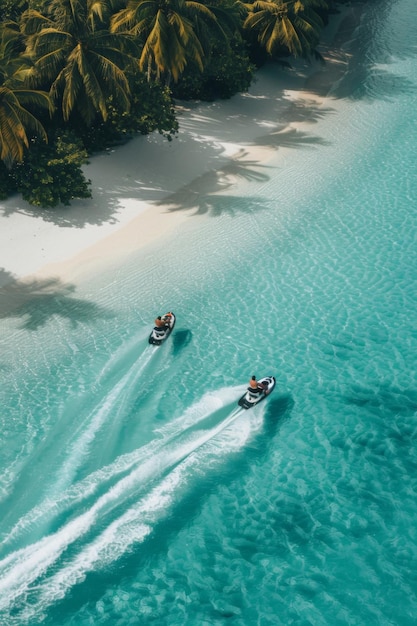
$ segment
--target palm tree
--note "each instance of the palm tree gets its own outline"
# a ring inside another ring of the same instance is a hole
[[[52,99],[60,103],[64,121],[68,120],[75,108],[87,124],[92,123],[98,111],[106,121],[108,97],[112,97],[125,112],[129,109],[129,85],[125,71],[133,61],[128,51],[133,42],[124,34],[114,34],[109,32],[109,23],[112,5],[110,0],[52,0],[48,15],[29,9],[23,16],[24,31],[27,37],[27,49],[34,61],[33,83],[48,86]]]
[[[320,33],[324,25],[322,20],[315,9],[320,7],[328,8],[328,2],[324,0],[256,0],[251,4],[246,4],[249,14],[244,22],[244,29],[254,29],[258,34],[258,41],[271,57],[284,47],[294,56],[307,57],[315,54],[315,48],[319,40]]]
[[[210,51],[210,38],[207,34],[216,32],[228,46],[227,34],[233,27],[233,16],[229,22],[219,22],[216,9],[203,4],[200,0],[129,0],[126,8],[121,10],[112,18],[111,27],[114,32],[126,31],[142,40],[143,46],[139,61],[140,70],[146,72],[149,80],[154,73],[158,81],[163,74],[167,77],[167,83],[172,76],[176,83],[188,62],[193,62],[202,71]],[[232,15],[227,10],[223,9],[224,15]]]
[[[52,109],[50,98],[46,92],[28,88],[26,80],[30,65],[28,59],[21,55],[13,53],[20,44],[14,45],[20,38],[19,28],[17,24],[11,22],[2,24],[0,52],[0,158],[9,169],[16,162],[22,162],[25,150],[29,147],[29,140],[38,136],[47,142],[47,134],[42,124],[30,109],[36,112],[51,111]]]

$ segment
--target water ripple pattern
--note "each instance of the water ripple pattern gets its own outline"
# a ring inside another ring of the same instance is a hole
[[[29,310],[30,320],[4,320],[7,331],[2,357],[1,419],[0,624],[10,626],[224,626],[415,626],[417,619],[417,384],[415,363],[417,351],[417,171],[415,167],[417,74],[415,40],[417,9],[414,0],[367,3],[350,45],[357,50],[313,126],[315,141],[276,150],[262,176],[240,181],[223,196],[200,198],[207,215],[193,220],[152,255],[142,250],[92,283],[80,283],[78,295],[95,314],[77,319],[47,318],[47,310]],[[251,376],[275,375],[278,384],[269,398],[252,410],[239,409],[237,402]],[[156,313],[171,309],[178,315],[175,330],[161,347],[149,346],[147,339]]]

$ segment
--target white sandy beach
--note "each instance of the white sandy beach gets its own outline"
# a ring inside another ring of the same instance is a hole
[[[86,177],[92,180],[92,199],[74,201],[70,207],[42,210],[32,207],[17,196],[0,204],[0,287],[39,276],[75,282],[108,264],[119,262],[138,249],[168,236],[175,236],[176,229],[185,221],[206,218],[196,214],[193,202],[201,193],[232,192],[240,162],[249,162],[254,171],[270,158],[272,150],[280,150],[284,160],[286,147],[273,148],[263,145],[261,138],[271,133],[296,132],[313,123],[308,110],[327,105],[332,86],[345,71],[348,57],[341,44],[348,39],[355,24],[356,17],[352,9],[347,9],[333,18],[325,32],[320,50],[328,64],[296,62],[291,70],[273,66],[262,69],[248,93],[235,96],[231,100],[212,103],[184,103],[179,108],[180,131],[171,143],[157,134],[136,138],[125,145],[94,157],[85,168]],[[188,210],[169,211],[180,205]]]

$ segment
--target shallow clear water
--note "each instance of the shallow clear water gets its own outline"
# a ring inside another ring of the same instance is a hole
[[[281,150],[252,181],[242,181],[232,194],[202,197],[209,216],[193,223],[149,260],[144,252],[92,284],[31,300],[23,315],[3,320],[1,414],[0,625],[124,626],[133,624],[184,625],[415,625],[417,618],[417,502],[417,387],[415,361],[417,347],[416,90],[416,43],[417,9],[413,0],[401,0],[368,6],[353,44],[361,53],[353,58],[347,78],[333,88],[334,102],[311,128],[310,141],[296,142],[283,161]],[[276,374],[278,385],[271,398],[252,411],[238,410],[236,402],[251,374]],[[154,315],[171,307],[179,316],[174,334],[163,347],[148,346],[147,338]]]

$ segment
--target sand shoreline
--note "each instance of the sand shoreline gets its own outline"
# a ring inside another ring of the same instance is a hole
[[[343,49],[358,23],[358,7],[349,7],[333,17],[325,31],[320,50],[326,60],[326,66],[299,61],[285,71],[272,66],[262,69],[248,94],[239,94],[230,100],[212,103],[182,103],[179,107],[180,132],[177,138],[169,142],[157,135],[135,138],[125,145],[92,158],[85,170],[92,183],[93,200],[74,201],[71,207],[38,212],[19,198],[11,198],[0,206],[0,251],[0,297],[3,309],[18,306],[25,290],[18,290],[17,284],[33,284],[40,279],[44,282],[78,282],[115,263],[119,263],[139,249],[161,242],[163,238],[175,236],[178,228],[190,219],[207,219],[196,212],[197,200],[201,193],[232,192],[237,179],[236,171],[245,163],[255,170],[263,165],[279,149],[285,159],[285,148],[273,148],[262,145],[261,136],[290,129],[297,132],[309,124],[308,117],[299,121],[293,111],[302,103],[306,106],[322,106],[329,98],[331,87],[345,73],[349,60],[349,51]],[[13,297],[21,291],[21,297]]]

